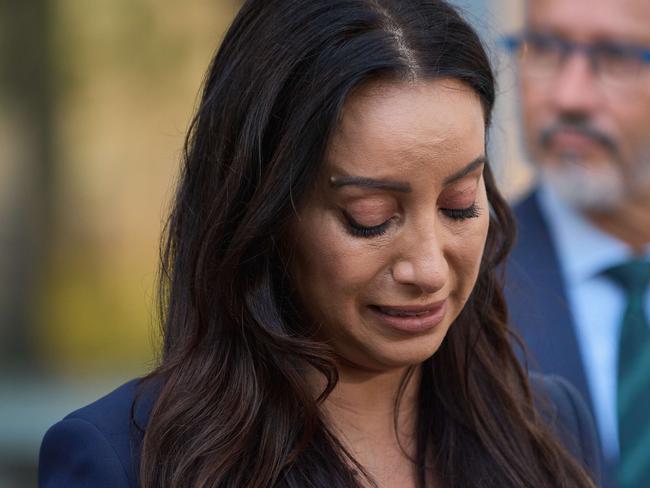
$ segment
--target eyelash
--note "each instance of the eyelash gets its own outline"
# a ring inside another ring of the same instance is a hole
[[[392,217],[381,224],[369,227],[360,225],[345,211],[342,212],[347,222],[347,227],[350,233],[355,237],[368,238],[377,237],[386,233],[390,224],[396,217]],[[469,207],[461,209],[441,209],[446,216],[457,221],[461,221],[473,218],[476,218],[480,216],[480,210],[477,204],[475,203]]]
[[[479,217],[481,213],[479,208],[475,201],[470,207],[459,209],[442,209],[445,214],[451,219],[460,221]]]
[[[347,222],[347,228],[352,235],[356,237],[367,238],[376,237],[382,235],[387,231],[390,224],[394,219],[396,217],[392,217],[381,224],[369,227],[360,225],[345,211],[342,212]]]

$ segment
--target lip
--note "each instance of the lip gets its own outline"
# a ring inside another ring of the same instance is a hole
[[[549,138],[549,146],[555,150],[564,151],[569,150],[583,152],[590,151],[602,147],[600,141],[595,138],[577,131],[566,130],[564,131],[559,131]]]
[[[376,318],[383,324],[391,328],[400,332],[413,333],[418,333],[430,330],[437,326],[445,317],[447,305],[447,299],[430,304],[424,305],[372,305],[368,307]]]

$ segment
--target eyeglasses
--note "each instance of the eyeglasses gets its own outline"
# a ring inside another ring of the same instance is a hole
[[[582,43],[572,41],[553,35],[534,32],[526,32],[520,35],[509,36],[503,39],[506,48],[511,52],[519,55],[522,62],[522,66],[530,76],[540,78],[548,78],[558,73],[567,59],[575,53],[584,54],[588,60],[593,73],[604,83],[616,85],[622,85],[636,79],[640,71],[646,66],[650,65],[650,48],[625,43],[611,42]]]

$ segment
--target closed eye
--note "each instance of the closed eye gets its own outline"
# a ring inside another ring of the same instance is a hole
[[[376,237],[384,234],[388,229],[391,223],[396,217],[392,217],[379,225],[373,226],[364,226],[355,221],[349,213],[344,210],[341,210],[346,221],[346,228],[353,236],[358,237],[367,238]]]
[[[378,225],[372,226],[364,226],[355,221],[347,211],[341,210],[346,222],[346,228],[350,234],[356,237],[369,238],[380,236],[386,233],[392,221],[396,219],[395,216]],[[476,202],[466,208],[454,208],[440,209],[448,218],[457,221],[462,221],[473,218],[477,218],[481,215],[481,211]]]
[[[454,220],[460,221],[472,218],[476,218],[481,215],[481,211],[476,202],[470,206],[466,208],[451,208],[441,209],[442,212],[448,217]]]

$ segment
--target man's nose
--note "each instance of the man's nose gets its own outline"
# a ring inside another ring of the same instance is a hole
[[[584,52],[571,52],[566,58],[557,73],[551,88],[551,96],[553,105],[559,112],[587,114],[592,113],[597,107],[602,97],[595,70],[590,59]]]

